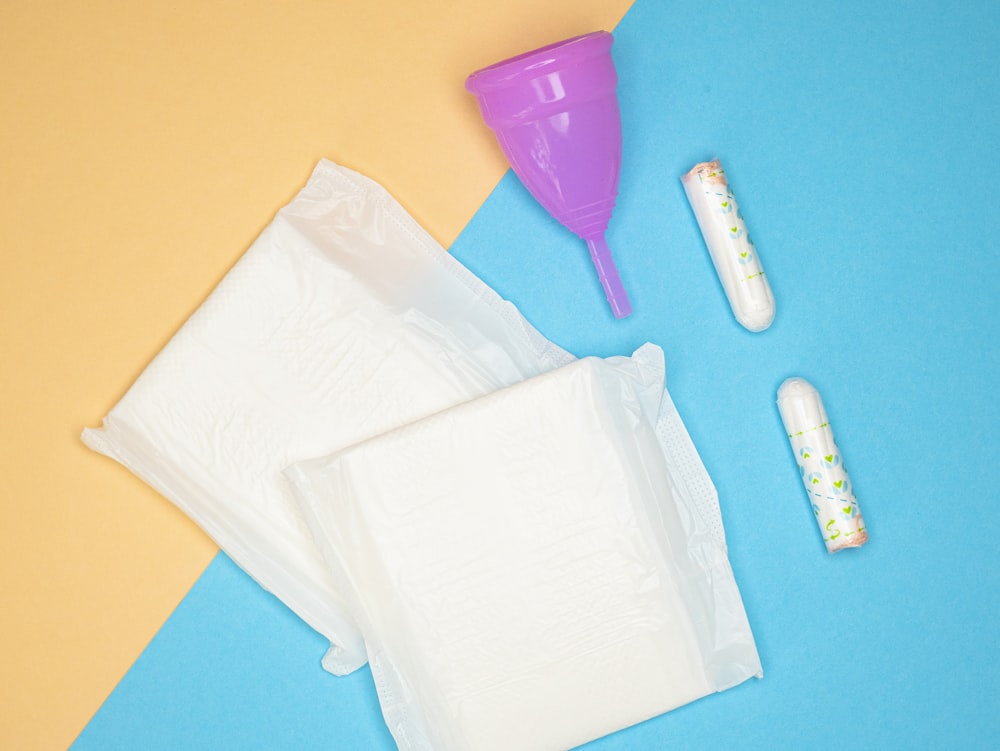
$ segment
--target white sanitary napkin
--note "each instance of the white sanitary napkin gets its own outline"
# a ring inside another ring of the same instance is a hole
[[[294,465],[288,469],[322,550],[363,632],[386,721],[403,751],[553,751],[570,748],[738,683],[760,672],[759,660],[728,559],[676,484],[656,429],[665,392],[662,350],[647,344],[631,358],[583,359],[320,459]]]
[[[187,513],[250,575],[332,642],[323,667],[341,675],[366,661],[366,646],[352,612],[363,586],[344,588],[324,559],[282,470],[295,463],[328,455],[457,405],[574,362],[573,357],[541,336],[518,312],[435,243],[379,185],[354,172],[323,160],[303,190],[278,215],[105,418],[103,429],[83,431],[88,446],[121,462]],[[717,496],[674,407],[658,380],[661,402],[654,428],[670,493],[661,495],[666,532],[643,531],[671,543],[675,561],[681,550],[713,577],[693,580],[694,606],[683,599],[705,668],[707,690],[721,689],[756,671],[756,654],[728,565]],[[538,542],[539,527],[524,499],[511,499],[509,525],[524,517],[527,550]],[[597,417],[572,414],[587,409],[578,401],[555,404],[573,426]],[[472,477],[441,444],[438,460],[460,480]],[[556,425],[536,421],[520,426],[520,440],[534,440]],[[658,619],[668,604],[657,600],[662,589],[655,577],[643,579]],[[356,508],[364,499],[324,497],[324,508]],[[635,719],[671,704],[661,696],[656,703],[638,702]],[[639,559],[618,573],[638,572],[656,547],[652,538]],[[626,506],[598,513],[591,505],[588,513],[614,521]],[[382,698],[390,709],[408,698],[389,699],[381,677]],[[408,735],[427,738],[421,718]],[[567,506],[561,501],[548,512],[562,518]],[[540,633],[533,654],[542,654],[547,637]],[[609,451],[598,436],[589,436],[595,450]],[[489,612],[470,602],[470,618]],[[608,584],[597,566],[594,587]],[[652,660],[664,656],[663,645],[652,647]],[[377,677],[396,669],[373,664]],[[654,618],[648,622],[652,633],[664,623]],[[656,576],[672,581],[669,566]],[[642,665],[622,665],[620,676]],[[525,388],[528,395],[541,388],[536,382]],[[369,595],[385,596],[380,583]],[[469,676],[484,674],[482,661]],[[392,461],[383,468],[391,480]]]
[[[291,462],[322,455],[571,361],[573,356],[543,338],[516,310],[448,254],[378,184],[346,168],[322,160],[302,191],[283,209],[105,418],[103,429],[83,431],[86,445],[121,462],[193,518],[246,572],[332,642],[323,666],[338,675],[354,670],[366,661],[361,634],[348,615],[281,472]]]

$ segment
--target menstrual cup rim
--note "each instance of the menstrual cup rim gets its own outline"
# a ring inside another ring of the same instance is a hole
[[[607,52],[613,43],[613,35],[609,32],[601,30],[569,38],[510,57],[478,70],[468,76],[464,87],[473,94],[482,94],[502,88],[523,75],[535,74],[546,67],[556,64],[565,65],[567,61],[584,59]],[[561,51],[558,57],[552,54],[557,50]]]

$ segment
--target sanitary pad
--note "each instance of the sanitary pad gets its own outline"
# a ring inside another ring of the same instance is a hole
[[[318,165],[305,188],[278,215],[105,418],[103,429],[83,431],[88,446],[121,462],[193,518],[237,564],[332,643],[323,667],[337,674],[351,672],[367,659],[362,637],[281,472],[291,463],[329,454],[418,419],[574,361],[571,355],[542,337],[513,307],[451,257],[375,182],[325,160]],[[671,458],[670,483],[690,545],[723,552],[725,545],[716,492],[668,395],[664,394],[655,428],[662,451]]]
[[[664,450],[661,416],[667,413],[662,350],[647,344],[631,358],[583,359],[322,458],[292,465],[287,471],[337,583],[363,632],[387,725],[403,751],[553,751],[570,748],[760,674],[760,663],[728,560],[680,480],[687,472],[682,451]]]
[[[361,666],[366,658],[361,637],[333,584],[281,472],[289,463],[334,451],[468,399],[488,393],[572,360],[570,355],[541,337],[516,310],[452,258],[375,182],[325,160],[318,165],[305,188],[285,207],[109,413],[101,430],[86,430],[82,437],[90,447],[121,462],[187,513],[249,574],[333,643],[323,666],[340,675]]]

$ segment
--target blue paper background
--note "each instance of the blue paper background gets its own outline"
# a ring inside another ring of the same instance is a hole
[[[669,388],[719,490],[732,560],[758,642],[766,676],[592,744],[597,749],[943,748],[993,748],[1000,731],[1000,671],[995,653],[1000,591],[994,552],[998,519],[995,436],[1000,414],[996,383],[1000,362],[1000,217],[993,185],[1000,163],[1000,2],[835,3],[667,3],[639,0],[615,32],[625,146],[619,203],[608,235],[637,312],[623,323],[612,320],[582,244],[550,219],[509,173],[452,248],[458,257],[517,306],[545,335],[581,356],[627,353],[649,339],[666,349]],[[220,554],[76,742],[73,749],[392,749],[366,669],[340,680],[320,672],[324,642]],[[774,406],[775,389],[787,375],[806,376],[821,390],[873,538],[865,549],[825,554]],[[677,178],[695,162],[721,156],[772,284],[779,310],[773,327],[760,335],[746,332],[732,318]]]

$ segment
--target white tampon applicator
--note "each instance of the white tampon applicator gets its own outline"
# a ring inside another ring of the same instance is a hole
[[[860,547],[868,541],[868,534],[840,451],[835,441],[821,397],[815,388],[805,378],[788,378],[778,389],[777,403],[804,485],[828,552],[833,553],[849,547]]]
[[[695,165],[681,180],[721,283],[736,319],[741,325],[753,332],[763,331],[771,325],[775,315],[775,301],[755,247],[749,235],[732,190],[719,161],[715,160]]]

